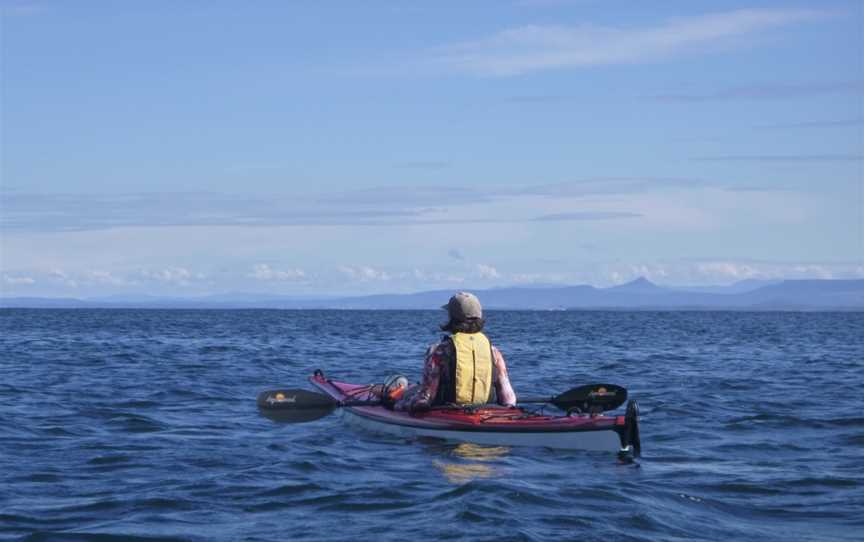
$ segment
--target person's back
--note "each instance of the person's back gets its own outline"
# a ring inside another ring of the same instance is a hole
[[[449,320],[441,329],[450,333],[439,342],[430,346],[426,354],[422,383],[408,392],[395,406],[400,410],[424,410],[434,406],[449,404],[464,406],[480,405],[493,402],[507,406],[515,406],[516,396],[510,384],[504,357],[482,331],[485,323],[480,302],[472,293],[458,292],[443,308],[447,308]]]
[[[470,333],[459,331],[443,339],[442,343],[449,343],[444,349],[442,373],[434,404],[478,405],[488,403],[493,398],[494,356],[491,343],[487,337],[480,331]]]

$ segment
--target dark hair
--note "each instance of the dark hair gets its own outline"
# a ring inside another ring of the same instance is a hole
[[[469,318],[465,320],[455,320],[451,319],[446,323],[441,325],[440,329],[447,332],[454,333],[460,332],[465,333],[476,333],[482,331],[486,320],[482,318]]]

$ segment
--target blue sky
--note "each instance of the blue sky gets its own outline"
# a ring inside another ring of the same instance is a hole
[[[202,294],[234,291],[313,295],[470,288],[553,283],[611,285],[643,275],[661,284],[717,284],[751,278],[864,277],[864,242],[862,236],[864,121],[864,16],[860,1],[762,2],[548,0],[449,2],[69,2],[0,0],[2,8],[2,144],[0,222],[0,286],[4,295]]]

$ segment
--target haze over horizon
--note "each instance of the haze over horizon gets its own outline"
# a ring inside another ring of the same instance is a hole
[[[236,291],[288,295],[354,295],[543,284],[611,286],[644,276],[659,285],[726,285],[745,279],[864,278],[864,3],[850,0],[699,3],[578,0],[533,0],[419,3],[276,2],[124,3],[0,0],[0,295],[86,297],[117,294],[191,296]]]

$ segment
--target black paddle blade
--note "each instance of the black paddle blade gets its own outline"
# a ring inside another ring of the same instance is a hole
[[[550,402],[563,410],[577,409],[581,412],[590,413],[598,413],[615,409],[622,405],[627,399],[627,390],[620,386],[609,384],[591,384],[571,389],[564,393],[552,398]]]
[[[337,401],[326,395],[301,389],[286,389],[265,391],[259,394],[256,400],[260,413],[264,416],[274,421],[284,423],[301,423],[316,420],[329,414],[339,405]]]

